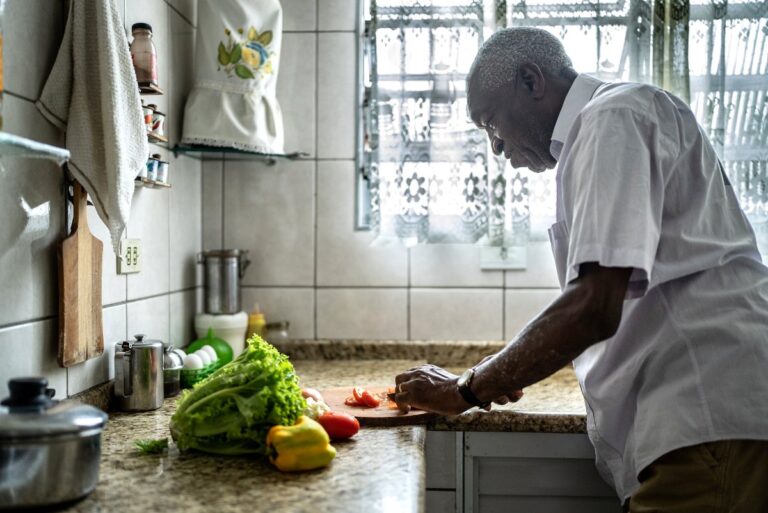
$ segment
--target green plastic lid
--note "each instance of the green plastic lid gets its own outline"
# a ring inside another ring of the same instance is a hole
[[[206,337],[197,340],[191,343],[186,349],[187,354],[192,353],[200,349],[206,345],[210,345],[216,353],[222,365],[229,363],[233,360],[234,354],[232,347],[224,340],[215,336],[212,328],[209,328]]]

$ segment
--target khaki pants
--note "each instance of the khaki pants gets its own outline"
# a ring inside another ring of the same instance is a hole
[[[768,441],[726,440],[682,448],[666,454],[645,468],[639,475],[641,486],[624,507],[624,512],[635,513],[768,513]]]

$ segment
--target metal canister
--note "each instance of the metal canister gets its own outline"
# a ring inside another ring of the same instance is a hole
[[[198,253],[198,264],[204,264],[205,312],[209,314],[233,314],[241,311],[241,293],[240,282],[250,261],[247,257],[248,251],[236,249],[222,249]]]
[[[135,335],[135,341],[117,342],[115,349],[115,380],[114,395],[117,408],[124,411],[140,411],[153,410],[162,406],[164,395],[163,364],[163,343],[158,340],[144,340],[145,335]]]

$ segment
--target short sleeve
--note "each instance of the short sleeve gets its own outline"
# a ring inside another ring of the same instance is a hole
[[[645,293],[651,278],[660,235],[664,196],[664,182],[658,159],[662,150],[658,140],[658,132],[651,121],[640,113],[628,108],[614,108],[583,112],[577,119],[564,146],[561,174],[563,214],[568,232],[568,251],[565,281],[570,282],[578,277],[580,265],[587,262],[596,262],[605,267],[629,267],[633,269],[626,297],[638,297]]]

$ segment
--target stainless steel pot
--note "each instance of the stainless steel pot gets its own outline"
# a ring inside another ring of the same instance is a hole
[[[230,249],[223,249],[198,253],[198,264],[204,264],[205,312],[209,314],[234,314],[241,311],[241,293],[240,282],[250,261],[247,257],[248,250]]]
[[[0,511],[15,510],[22,508],[37,508],[74,501],[87,496],[96,486],[98,481],[102,431],[107,419],[107,414],[96,408],[76,403],[61,403],[51,400],[53,390],[47,388],[48,381],[42,377],[13,379],[9,381],[10,397],[2,401],[0,409]]]

